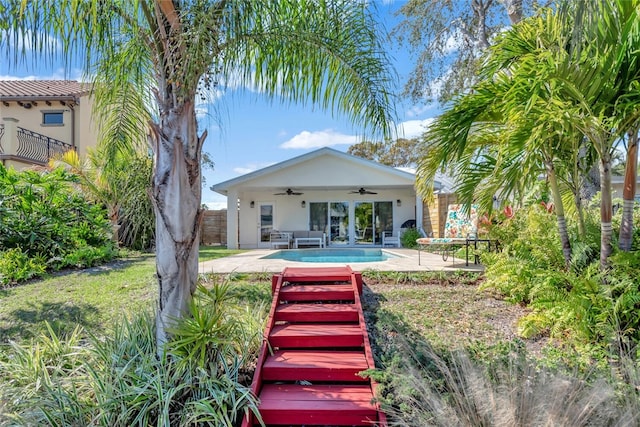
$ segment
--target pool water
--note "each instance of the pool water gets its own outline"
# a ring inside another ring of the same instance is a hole
[[[380,249],[371,248],[369,249],[303,249],[281,250],[260,259],[277,259],[301,262],[330,263],[328,262],[343,263],[374,262],[384,261],[397,256]]]

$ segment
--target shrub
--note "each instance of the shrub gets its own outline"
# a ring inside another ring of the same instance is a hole
[[[409,228],[404,231],[400,237],[401,243],[403,247],[410,248],[416,248],[417,246],[416,240],[422,237],[419,232],[417,228]]]
[[[75,187],[77,178],[61,169],[45,172],[8,170],[0,164],[0,252],[17,249],[28,258],[33,260],[32,276],[42,274],[41,266],[43,262],[48,268],[57,269],[74,264],[82,257],[86,261],[79,264],[94,263],[88,258],[107,260],[115,256],[114,245],[110,238],[110,229],[105,210],[100,206],[88,202]],[[13,280],[24,280],[23,274],[16,274]],[[89,251],[93,251],[100,256],[88,256]],[[29,265],[23,261],[22,265]],[[16,256],[14,250],[12,257]]]
[[[549,336],[567,345],[578,348],[586,357],[607,364],[602,355],[617,357],[618,348],[634,352],[640,339],[640,319],[637,315],[637,309],[640,305],[640,273],[637,267],[640,263],[640,256],[637,252],[621,253],[615,251],[610,260],[610,269],[604,272],[599,269],[599,214],[597,209],[585,210],[586,235],[579,235],[574,228],[569,228],[573,254],[570,269],[564,266],[554,216],[534,206],[518,211],[513,218],[492,229],[495,237],[499,237],[503,248],[501,253],[484,255],[486,280],[481,287],[497,290],[511,302],[526,304],[532,311],[519,321],[520,331],[524,337]]]
[[[10,284],[29,279],[43,274],[46,270],[46,265],[42,257],[37,256],[31,258],[19,248],[14,248],[0,253],[0,287]]]

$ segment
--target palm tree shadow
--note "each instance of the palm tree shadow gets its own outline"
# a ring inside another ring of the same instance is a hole
[[[90,304],[63,302],[54,303],[30,303],[28,307],[17,309],[7,314],[2,321],[6,326],[0,326],[0,342],[18,339],[28,339],[36,336],[44,330],[43,326],[46,321],[58,335],[65,335],[72,332],[79,325],[88,330],[98,326],[97,322],[99,311],[96,307]]]
[[[76,269],[70,269],[62,271],[59,274],[63,276],[74,273],[92,276],[108,275],[113,272],[125,269],[133,265],[148,261],[150,258],[154,258],[155,254],[145,254],[145,255],[134,257],[133,258],[119,259],[97,266],[80,270]]]

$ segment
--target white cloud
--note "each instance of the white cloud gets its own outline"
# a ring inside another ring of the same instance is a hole
[[[429,125],[433,122],[434,118],[429,118],[421,120],[411,120],[403,122],[398,124],[397,131],[399,136],[404,138],[409,139],[417,137],[423,134],[427,129]]]
[[[47,35],[43,32],[38,32],[34,38],[34,32],[30,30],[26,30],[24,35],[19,33],[17,35],[12,31],[4,31],[0,32],[0,45],[8,45],[12,50],[15,49],[19,51],[25,50],[30,52],[35,50],[34,43],[42,43],[48,51],[56,52],[60,51],[62,44],[59,39]]]
[[[207,201],[202,204],[205,204],[209,210],[216,210],[227,209],[227,202],[225,201]]]
[[[320,131],[303,131],[293,137],[279,146],[280,148],[289,149],[307,149],[325,147],[339,145],[351,145],[358,142],[357,137],[353,135],[348,135],[337,132],[331,129],[328,129]]]
[[[10,75],[0,75],[0,80],[71,80],[84,81],[83,74],[82,70],[78,68],[74,68],[68,71],[63,68],[58,68],[51,73],[52,74],[44,75],[45,74],[39,75],[20,76]]]
[[[412,106],[406,113],[407,117],[416,117],[424,115],[425,113],[434,112],[440,107],[435,103],[428,103],[430,104]]]
[[[449,36],[446,40],[443,49],[446,56],[460,49],[464,44],[464,38],[462,33],[460,29],[456,28]]]
[[[254,163],[250,163],[246,165],[242,166],[234,167],[233,170],[236,174],[242,175],[250,173],[257,170],[262,169],[269,166],[273,164],[274,163],[260,163],[256,162]]]

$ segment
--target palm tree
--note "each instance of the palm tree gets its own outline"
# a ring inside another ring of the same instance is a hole
[[[309,102],[345,115],[355,124],[386,135],[392,128],[393,113],[391,87],[393,81],[388,60],[382,49],[373,17],[365,2],[342,0],[280,0],[276,1],[226,0],[181,1],[175,0],[91,0],[29,1],[7,1],[1,17],[11,41],[21,38],[32,40],[37,56],[52,57],[59,43],[66,59],[80,58],[93,79],[102,120],[107,116],[126,134],[147,129],[154,157],[154,169],[151,195],[156,215],[156,239],[157,271],[160,292],[157,325],[158,352],[162,349],[174,320],[185,315],[196,287],[199,227],[202,216],[201,201],[201,155],[207,131],[199,132],[196,116],[196,96],[205,89],[219,86],[232,79],[253,85],[266,96],[290,102]],[[129,103],[129,94],[149,94],[148,99]],[[153,102],[154,112],[147,123],[144,112]],[[20,57],[17,48],[10,56],[16,62]]]
[[[557,51],[556,47],[563,44],[556,28],[549,28],[553,23],[551,10],[540,16],[527,19],[499,37],[487,56],[482,71],[483,81],[456,103],[452,109],[440,116],[425,137],[428,145],[425,160],[418,169],[419,183],[424,176],[433,177],[438,168],[452,164],[460,183],[457,191],[462,201],[469,203],[475,200],[490,210],[494,194],[505,200],[511,197],[522,198],[527,190],[538,182],[542,174],[546,174],[553,197],[566,266],[571,262],[571,248],[560,187],[560,180],[571,181],[566,164],[573,160],[571,147],[567,142],[572,134],[568,134],[563,123],[557,120],[555,114],[549,114],[549,105],[554,96],[553,91],[545,82],[550,70],[540,56]],[[425,191],[430,185],[421,184],[420,188]],[[560,178],[559,172],[564,173],[564,179]]]
[[[600,265],[605,269],[608,265],[608,259],[612,252],[612,209],[611,176],[612,157],[616,141],[631,129],[635,128],[640,116],[640,110],[636,107],[640,101],[640,93],[637,89],[640,79],[640,65],[637,54],[637,47],[640,43],[640,2],[636,0],[615,0],[604,2],[578,2],[560,10],[560,14],[564,16],[568,31],[573,33],[567,48],[568,58],[551,77],[562,87],[561,96],[572,104],[564,109],[564,113],[569,115],[571,123],[584,133],[599,157],[601,196],[601,242]]]
[[[638,147],[638,133],[640,130],[637,126],[628,132],[627,148],[627,152],[624,177],[623,192],[623,200],[622,217],[619,234],[619,248],[624,251],[631,251],[633,235],[633,209],[635,202],[635,197],[637,181]]]
[[[601,174],[601,266],[605,268],[611,252],[611,155],[615,140],[638,119],[638,96],[637,86],[640,67],[632,46],[638,46],[638,1],[628,2],[622,1],[583,3],[599,5],[584,12],[580,6],[563,13],[548,11],[538,17],[527,19],[501,35],[489,55],[483,71],[485,80],[444,115],[426,136],[437,149],[431,151],[418,169],[419,175],[432,176],[437,168],[453,161],[463,173],[462,195],[487,197],[500,186],[507,192],[517,190],[513,166],[521,165],[520,175],[527,171],[535,173],[537,163],[545,166],[554,195],[565,259],[571,254],[560,204],[561,198],[554,179],[557,163],[566,171],[573,170],[572,187],[579,210],[577,169],[582,134],[589,140],[590,148],[598,154]],[[476,143],[493,133],[506,140],[506,144],[490,146]],[[483,179],[494,184],[481,186],[479,191],[473,187]],[[468,138],[472,130],[485,136]],[[504,156],[510,152],[514,157]],[[500,173],[491,173],[494,168]],[[518,135],[515,139],[507,135]]]

